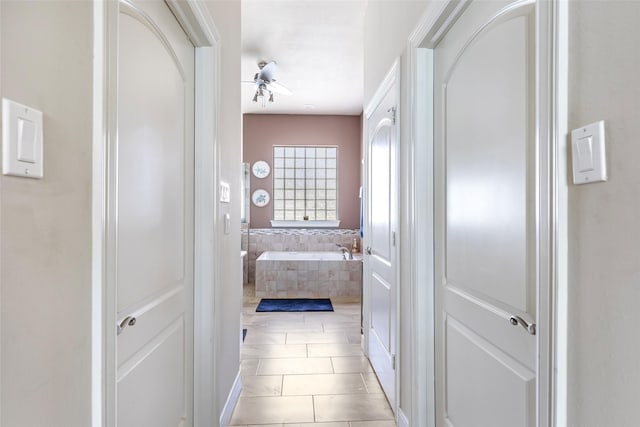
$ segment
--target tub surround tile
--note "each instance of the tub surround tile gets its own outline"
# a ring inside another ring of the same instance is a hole
[[[256,260],[264,251],[337,251],[336,243],[346,247],[351,247],[355,237],[360,245],[359,230],[354,229],[249,229],[247,239],[248,243],[247,268],[248,283],[256,283]],[[310,265],[309,270],[315,268]]]
[[[255,283],[255,296],[260,297],[276,297],[280,298],[311,297],[319,298],[324,297],[335,297],[339,296],[360,298],[362,290],[361,284],[362,274],[361,261],[330,260],[324,261],[311,261],[299,260],[295,261],[281,260],[258,260],[256,264]]]

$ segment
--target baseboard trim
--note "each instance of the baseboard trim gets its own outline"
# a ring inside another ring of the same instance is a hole
[[[407,417],[402,410],[402,409],[399,408],[398,411],[398,427],[409,427],[409,422]]]
[[[241,381],[240,372],[238,372],[235,380],[231,390],[228,396],[225,404],[222,410],[220,417],[220,427],[227,427],[229,424],[234,410],[240,395],[242,389],[242,385]]]

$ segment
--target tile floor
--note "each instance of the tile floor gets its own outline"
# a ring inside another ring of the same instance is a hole
[[[335,312],[281,313],[256,313],[255,308],[259,300],[249,294],[245,288],[245,300],[243,314],[243,326],[248,330],[242,350],[241,370],[243,389],[229,426],[240,427],[396,427],[393,414],[368,361],[361,351],[360,318],[360,304],[333,302]]]

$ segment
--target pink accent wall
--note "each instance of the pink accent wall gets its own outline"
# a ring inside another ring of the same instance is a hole
[[[251,167],[257,160],[265,160],[271,167],[273,162],[273,145],[338,145],[338,216],[340,220],[340,228],[359,229],[360,201],[358,196],[361,179],[361,116],[286,115],[244,114],[243,119],[243,161],[249,163]],[[250,228],[271,228],[272,206],[270,202],[267,206],[260,208],[250,204]],[[272,196],[272,174],[262,180],[251,174],[250,193],[259,188],[266,189]]]

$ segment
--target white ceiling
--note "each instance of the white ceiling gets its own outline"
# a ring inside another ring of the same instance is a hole
[[[241,81],[252,81],[259,61],[276,61],[278,65],[276,80],[294,93],[290,96],[275,94],[275,101],[263,108],[260,103],[252,102],[255,86],[249,83],[242,83],[242,113],[279,114],[322,114],[357,115],[362,112],[363,92],[363,24],[367,0],[336,1],[332,0],[242,0],[242,46]]]

